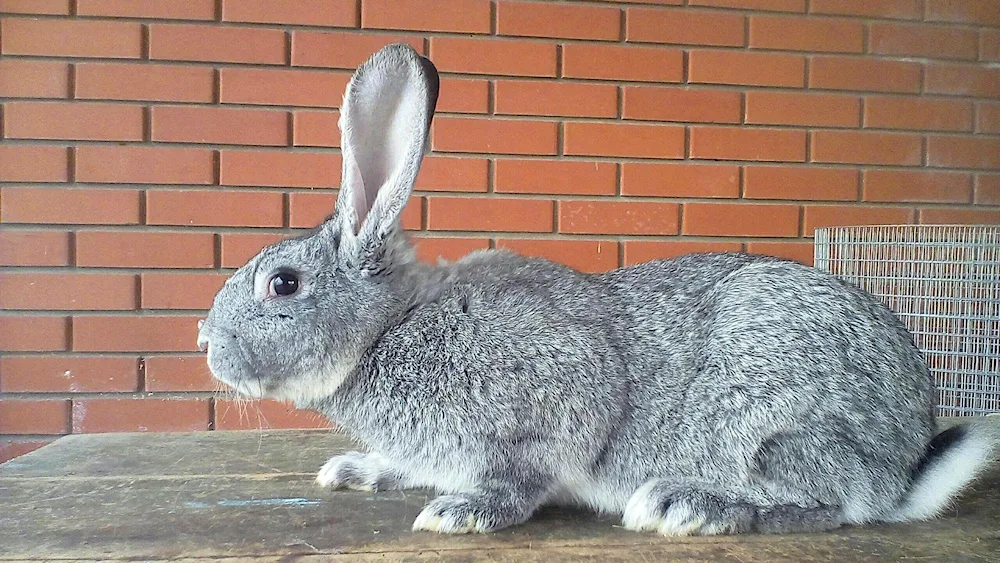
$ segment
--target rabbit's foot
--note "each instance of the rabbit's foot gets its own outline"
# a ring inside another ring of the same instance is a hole
[[[654,531],[666,536],[711,535],[747,532],[753,529],[758,507],[742,502],[730,502],[718,495],[689,487],[680,487],[667,480],[651,480],[634,493],[628,503],[623,516],[624,528],[637,531]]]
[[[317,483],[323,487],[342,488],[372,492],[373,491],[397,488],[398,480],[388,466],[384,458],[373,454],[365,454],[358,452],[350,452],[330,458],[319,471],[316,478]]]
[[[654,531],[667,536],[708,535],[735,534],[752,532],[772,534],[777,533],[821,532],[838,528],[845,522],[841,507],[814,504],[803,506],[794,501],[765,506],[759,506],[737,491],[718,491],[705,483],[695,482],[681,483],[667,479],[653,479],[638,489],[629,500],[623,516],[623,527],[637,531]]]
[[[484,532],[489,531],[486,527],[489,520],[489,508],[472,498],[461,495],[444,495],[436,498],[425,506],[414,522],[413,531],[428,531],[455,534],[463,533]]]

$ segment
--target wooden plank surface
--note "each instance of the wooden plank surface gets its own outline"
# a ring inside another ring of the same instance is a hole
[[[996,467],[946,517],[933,522],[842,529],[832,533],[803,535],[667,538],[622,530],[618,517],[602,517],[574,510],[545,509],[524,525],[488,535],[454,536],[410,532],[410,524],[432,493],[417,491],[371,493],[322,490],[312,482],[315,472],[329,456],[354,446],[347,439],[328,431],[249,431],[243,432],[78,435],[68,437],[0,466],[0,560],[95,559],[285,560],[293,558],[339,561],[401,560],[620,561],[697,560],[708,561],[872,561],[914,559],[925,561],[1000,561],[1000,467]]]

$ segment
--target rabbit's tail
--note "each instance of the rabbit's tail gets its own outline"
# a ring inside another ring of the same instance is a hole
[[[897,509],[884,520],[890,522],[901,522],[934,518],[950,505],[957,495],[979,475],[991,462],[996,439],[985,425],[974,425],[966,424],[949,428],[938,434],[930,441],[923,459],[915,466],[913,481]]]

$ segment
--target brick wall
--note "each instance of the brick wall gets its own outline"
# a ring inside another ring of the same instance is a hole
[[[815,226],[867,223],[1000,222],[1000,4],[990,0],[711,0],[540,2],[469,0],[0,0],[0,100],[3,109],[0,160],[0,458],[10,457],[64,433],[145,430],[196,430],[323,424],[314,417],[270,402],[242,417],[233,402],[216,398],[203,359],[194,351],[196,322],[227,275],[267,243],[316,223],[331,210],[340,174],[336,109],[352,69],[382,44],[403,40],[434,59],[443,77],[432,148],[404,218],[424,258],[455,258],[479,247],[508,247],[594,272],[690,251],[740,249],[810,261]]]

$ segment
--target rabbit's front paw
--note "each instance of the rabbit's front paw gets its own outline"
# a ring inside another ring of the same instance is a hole
[[[319,471],[316,478],[317,483],[324,487],[345,488],[370,492],[382,489],[395,488],[396,481],[382,458],[371,454],[363,454],[359,452],[349,452],[344,454],[330,458]]]
[[[497,523],[505,519],[498,514],[496,509],[486,504],[482,499],[459,495],[443,495],[428,503],[414,521],[413,530],[455,534],[481,532],[488,532],[497,527]]]

